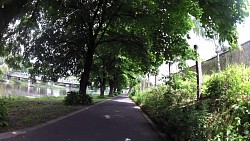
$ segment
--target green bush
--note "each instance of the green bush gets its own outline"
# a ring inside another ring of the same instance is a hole
[[[71,91],[72,92],[68,92],[67,95],[64,100],[65,105],[88,105],[92,104],[93,101],[91,96],[86,94],[80,94],[79,92],[75,92]]]
[[[164,115],[161,116],[164,117],[162,122],[164,127],[164,133],[171,137],[176,136],[175,140],[185,140],[200,141],[205,140],[207,136],[205,130],[206,132],[205,126],[207,115],[206,111],[202,110],[197,110],[193,104],[192,106],[184,107],[179,107],[177,106],[170,110],[166,110],[164,111]]]
[[[182,97],[188,101],[193,99],[196,98],[196,86],[197,88],[196,81],[196,75],[195,73],[191,71],[186,71],[188,72],[183,72],[179,74],[177,73],[172,75],[170,79],[170,81],[165,84],[169,86],[178,93],[182,95]]]
[[[140,88],[139,84],[135,84],[137,85],[133,86],[132,90],[128,93],[130,97],[132,97],[140,92]]]
[[[228,66],[225,70],[220,73],[217,73],[211,76],[205,83],[206,87],[207,87],[205,91],[206,96],[216,96],[216,97],[224,95],[229,96],[227,97],[238,95],[244,95],[248,91],[250,92],[249,90],[247,90],[246,84],[249,84],[250,78],[250,68],[246,68],[244,65],[234,66],[236,65],[232,66]]]
[[[196,79],[192,73],[184,74],[177,74],[173,75],[171,81],[162,86],[155,87],[143,92],[134,91],[134,92],[131,96],[156,123],[160,129],[171,138],[167,140],[175,139],[173,140],[190,140],[194,141],[213,140],[220,141],[218,140],[237,141],[246,141],[250,140],[250,68],[243,65],[232,66],[228,66],[224,71],[206,77],[203,86],[204,90],[203,97],[199,103],[201,102],[204,108],[200,109],[196,108],[197,104],[196,98]]]
[[[207,123],[207,127],[208,131],[207,133],[210,137],[210,140],[219,140],[238,141],[249,141],[250,139],[250,111],[250,100],[246,103],[237,104],[231,105],[232,106],[228,109],[224,109],[226,110],[222,112],[217,112],[212,114]]]
[[[246,68],[243,64],[238,66],[228,66],[225,70],[220,73],[213,74],[209,79],[205,82],[206,88],[203,94],[206,98],[207,100],[206,102],[210,111],[218,111],[216,112],[224,111],[229,108],[234,104],[237,104],[238,102],[243,100],[250,92],[250,68]]]
[[[4,99],[0,99],[0,126],[7,126],[8,125],[7,118],[7,112],[6,103]]]
[[[230,111],[232,116],[230,117],[233,117],[232,120],[227,127],[226,134],[226,140],[250,140],[250,105],[250,101],[247,102],[249,103],[237,104],[233,105],[231,111]]]
[[[207,105],[210,113],[211,113],[210,119],[207,126],[210,131],[206,134],[210,134],[210,139],[215,140],[250,140],[250,132],[249,134],[250,128],[249,124],[250,118],[250,101],[249,97],[250,91],[250,68],[247,68],[243,65],[233,65],[235,66],[230,66],[220,73],[215,74],[210,77],[205,83],[206,87],[205,92],[205,96],[207,97],[204,101]]]
[[[143,104],[145,108],[150,110],[151,111],[155,111],[156,113],[152,113],[153,115],[157,115],[157,110],[158,111],[162,111],[166,109],[167,108],[169,109],[178,104],[179,101],[181,101],[180,96],[174,94],[174,90],[173,90],[168,86],[164,86],[163,84],[163,86],[152,88],[151,90],[147,91],[146,92],[141,94],[141,100],[142,106]]]
[[[179,90],[174,90],[171,86],[167,85],[155,87],[149,90],[135,94],[133,98],[143,109],[156,123],[161,130],[168,135],[169,138],[177,137],[182,140],[188,139],[195,140],[200,140],[205,138],[205,135],[203,127],[203,122],[205,119],[206,112],[197,110],[196,111],[195,106],[191,105],[189,106],[185,105],[187,99],[184,98],[189,98],[186,93],[184,94]]]

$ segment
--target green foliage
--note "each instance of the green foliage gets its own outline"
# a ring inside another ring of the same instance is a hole
[[[130,95],[149,115],[157,124],[163,132],[167,134],[171,138],[179,137],[177,138],[183,140],[185,139],[198,140],[204,139],[203,124],[206,112],[202,111],[197,111],[194,106],[188,105],[195,97],[195,74],[191,72],[188,72],[180,74],[174,74],[169,82],[165,85],[155,87],[144,92],[133,91]]]
[[[189,97],[182,93],[184,91],[177,91],[172,88],[168,85],[164,85],[162,86],[156,87],[144,92],[138,93],[133,96],[133,99],[142,106],[142,107],[157,124],[160,129],[170,137],[168,138],[173,138],[177,137],[182,140],[188,139],[195,140],[201,140],[205,138],[203,126],[206,112],[202,111],[195,110],[195,106],[190,106],[184,105],[188,98],[192,98],[192,96]]]
[[[132,84],[130,85],[132,85],[130,89],[131,89],[129,93],[129,96],[132,97],[139,93],[140,91],[140,85],[138,83],[134,82],[132,82]]]
[[[0,126],[8,126],[7,115],[6,100],[5,102],[4,98],[1,98],[0,101]]]
[[[225,70],[220,73],[213,74],[205,83],[206,87],[204,93],[204,97],[209,97],[211,100],[208,105],[212,104],[213,106],[218,105],[231,106],[231,104],[237,103],[242,100],[242,98],[246,96],[250,91],[249,87],[250,81],[250,68],[246,68],[243,64],[238,66],[228,66]],[[215,99],[215,101],[212,100]]]
[[[181,107],[177,106],[172,109],[168,111],[165,111],[165,115],[161,117],[165,117],[166,118],[162,119],[162,123],[164,123],[164,131],[167,135],[171,136],[175,136],[176,139],[181,140],[186,140],[199,141],[206,140],[206,130],[204,125],[204,121],[205,123],[207,117],[207,113],[205,111],[201,110],[197,110],[196,111],[195,106]]]
[[[239,23],[243,21],[244,17],[248,15],[247,11],[245,10],[247,9],[245,1],[243,0],[237,1],[239,0],[233,0],[229,2],[219,1],[209,0],[199,1],[200,8],[201,7],[203,12],[200,18],[200,20],[202,24],[206,31],[206,33],[208,37],[212,37],[214,35],[213,32],[214,31],[219,33],[219,37],[221,41],[223,41],[227,40],[232,47],[236,47],[237,45],[237,40],[234,39],[238,37],[236,29],[236,23],[239,22]],[[223,12],[224,16],[221,15]],[[237,18],[237,22],[235,21]]]
[[[78,92],[76,92],[70,91],[72,92],[68,92],[66,98],[65,96],[64,103],[67,105],[88,105],[92,104],[93,101],[91,96],[86,94],[82,94]]]
[[[12,54],[8,59],[13,66],[18,67],[19,62],[30,65],[28,61],[36,58],[32,68],[35,74],[43,74],[48,76],[52,79],[70,75],[80,76],[83,71],[84,77],[82,86],[86,88],[94,57],[97,53],[100,46],[109,46],[113,52],[117,51],[117,54],[126,55],[126,57],[132,60],[143,71],[153,70],[165,60],[184,60],[194,58],[194,52],[187,43],[188,33],[193,28],[193,17],[200,21],[208,36],[211,36],[214,31],[219,34],[220,41],[228,40],[232,46],[236,46],[237,40],[236,23],[242,21],[247,14],[244,1],[232,0],[227,2],[210,0],[195,0],[176,1],[172,0],[160,1],[147,1],[135,0],[134,2],[121,0],[93,1],[84,1],[80,0],[70,1],[55,1],[45,0],[41,2],[34,0],[24,0],[19,3],[15,3],[14,1],[4,2],[0,15],[5,15],[0,26],[0,39],[3,37],[1,48],[7,48],[8,52]],[[14,27],[5,30],[10,22],[14,22],[18,19]],[[20,61],[20,55],[22,52],[25,59]],[[21,50],[20,46],[24,46],[24,51]],[[16,10],[9,10],[14,6]],[[3,30],[7,34],[1,34]]]
[[[212,112],[210,111],[211,114],[208,118],[206,125],[207,129],[207,133],[205,134],[209,135],[209,139],[212,140],[220,140],[241,141],[246,141],[250,140],[250,133],[249,135],[250,128],[249,124],[250,118],[250,112],[249,114],[250,107],[249,98],[247,102],[235,104],[231,104],[229,108],[226,108],[222,105],[216,107],[222,109],[224,109],[224,111],[216,112]]]
[[[4,79],[3,78],[4,76],[5,78],[9,69],[9,67],[4,63],[0,65],[0,78]]]
[[[144,96],[144,97],[143,101],[141,101],[145,106],[148,109],[152,109],[152,111],[162,111],[167,108],[170,109],[175,106],[182,100],[180,96],[174,94],[175,91],[170,88],[171,87],[166,86],[162,86],[158,88],[154,88],[152,89],[147,91],[147,96]],[[156,102],[151,100],[156,98],[159,103],[154,103]]]
[[[183,97],[188,96],[189,96],[189,98],[193,97],[193,99],[196,95],[196,73],[195,73],[191,71],[187,71],[185,72],[173,74],[170,78],[170,80],[165,83],[170,86],[171,86],[171,88],[178,92],[182,94]]]
[[[195,99],[195,78],[193,73],[180,74],[175,74],[167,85],[159,86],[143,92],[137,92],[133,93],[132,97],[156,123],[161,130],[169,136],[169,140],[195,140],[199,141],[212,140],[245,141],[250,140],[250,88],[250,68],[243,65],[235,65],[231,66],[228,66],[225,70],[220,73],[214,74],[210,76],[206,76],[204,84],[205,89],[201,101],[203,108],[199,109],[196,108],[198,103]]]
[[[213,130],[208,130],[208,134],[210,134],[211,139],[218,140],[250,140],[250,136],[249,132],[250,128],[249,124],[250,118],[250,101],[249,97],[250,91],[249,86],[250,82],[249,80],[250,68],[243,65],[235,65],[231,66],[228,66],[225,70],[220,73],[215,74],[210,77],[205,83],[206,85],[204,101],[203,101],[207,106],[210,113],[211,113],[210,120],[208,123],[208,128]]]
[[[226,129],[226,139],[229,140],[250,140],[250,105],[250,101],[247,102],[249,103],[240,104],[236,104],[232,106],[231,116],[233,117],[233,118],[229,124]]]
[[[0,71],[0,78],[4,77],[3,76],[3,73],[1,69]]]
[[[248,73],[246,67],[242,65],[243,66],[228,66],[223,72],[214,74],[207,83],[207,90],[204,92],[207,93],[207,94],[216,96],[226,94],[224,95],[242,94],[243,92],[242,85],[247,82],[248,82],[249,76],[247,75]]]

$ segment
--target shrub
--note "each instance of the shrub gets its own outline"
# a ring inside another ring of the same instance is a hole
[[[228,109],[220,113],[213,113],[207,125],[207,129],[210,130],[207,134],[209,134],[211,140],[221,140],[240,141],[246,141],[250,140],[250,111],[250,101],[246,102],[248,103],[235,104],[233,105]]]
[[[226,134],[226,139],[229,140],[250,140],[250,105],[250,101],[248,101],[248,103],[237,104],[233,105],[231,111],[230,111],[233,118],[232,119],[232,120],[227,127]]]
[[[7,126],[8,125],[7,118],[7,112],[6,103],[4,99],[0,99],[0,126]]]
[[[163,86],[165,85],[153,88],[152,89],[141,94],[141,100],[142,106],[143,104],[145,108],[151,110],[149,111],[153,111],[157,112],[152,114],[156,116],[158,111],[162,111],[166,109],[167,108],[171,108],[176,105],[178,101],[179,101],[181,97],[178,97],[180,96],[174,94],[174,90],[173,90],[168,86]]]
[[[86,94],[80,94],[79,92],[75,92],[71,91],[72,92],[68,92],[67,95],[64,100],[65,105],[88,105],[92,104],[93,101],[91,96]]]
[[[207,98],[203,101],[208,104],[209,111],[211,114],[207,127],[210,131],[206,134],[210,134],[210,139],[215,140],[250,140],[250,132],[249,134],[250,126],[249,122],[250,120],[250,102],[249,98],[250,90],[250,68],[247,68],[243,65],[233,65],[235,66],[230,66],[220,73],[215,74],[210,77],[205,83],[206,87],[205,94]]]
[[[244,65],[234,66],[236,65],[232,66],[228,66],[225,70],[220,73],[217,73],[211,76],[205,83],[206,87],[205,94],[208,96],[216,96],[216,97],[224,95],[231,96],[240,95],[244,95],[246,92],[247,88],[242,86],[245,86],[248,82],[249,84],[250,76],[249,78],[250,72],[249,74],[250,69],[245,67]]]
[[[230,108],[232,104],[236,104],[240,101],[244,99],[250,92],[250,69],[242,65],[238,65],[240,66],[228,66],[225,70],[220,73],[213,74],[205,83],[206,87],[204,95],[207,99],[210,110],[213,110],[218,109],[215,111],[218,111]]]
[[[206,77],[203,88],[205,88],[203,93],[204,97],[198,102],[202,102],[203,108],[199,109],[196,108],[197,102],[195,99],[195,95],[196,85],[195,80],[192,74],[187,77],[183,74],[175,74],[170,81],[166,85],[153,88],[143,92],[134,91],[132,97],[156,123],[161,130],[175,140],[190,140],[194,141],[211,140],[245,141],[250,140],[250,72],[250,68],[246,68],[243,64],[237,66],[229,66],[224,71]]]
[[[188,106],[184,104],[186,104],[186,100],[184,96],[188,98],[187,93],[183,94],[181,90],[174,90],[171,86],[167,85],[158,86],[144,92],[138,93],[133,97],[135,101],[139,103],[149,116],[155,121],[159,128],[171,138],[172,136],[173,138],[177,137],[182,140],[187,139],[196,140],[200,140],[205,138],[205,134],[203,128],[203,122],[206,116],[205,117],[206,112],[201,110],[196,110],[193,105]]]
[[[205,126],[207,116],[207,112],[203,110],[197,110],[194,105],[192,105],[185,107],[181,107],[177,106],[170,110],[166,110],[164,111],[164,115],[162,115],[163,119],[163,123],[164,129],[165,134],[172,138],[174,137],[176,141],[177,140],[185,140],[200,141],[205,140],[207,136],[205,131]]]
[[[132,90],[128,93],[130,97],[132,97],[139,93],[140,91],[140,87],[138,83],[137,85],[133,86]]]
[[[197,88],[196,81],[196,75],[195,73],[191,71],[186,71],[188,72],[183,72],[179,74],[173,74],[169,81],[165,84],[168,85],[174,90],[178,93],[182,95],[182,97],[186,99],[187,101],[196,97],[196,86]]]

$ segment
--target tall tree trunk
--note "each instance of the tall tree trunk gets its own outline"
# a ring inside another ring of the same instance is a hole
[[[100,84],[100,97],[104,97],[104,93],[106,88],[106,74],[103,70],[102,72],[102,76],[99,80]]]
[[[200,58],[199,49],[197,45],[194,45],[194,47],[196,51],[197,57],[198,55],[198,60],[196,62],[196,69],[197,77],[196,75],[197,79],[197,101],[200,101],[202,94],[202,68]]]
[[[221,72],[220,59],[220,55],[219,51],[216,51],[217,57],[217,62],[218,72]]]
[[[113,93],[116,93],[117,91],[118,86],[117,85],[115,82],[113,86],[114,88],[113,89]]]
[[[155,73],[155,87],[157,84],[157,75]]]
[[[103,78],[101,83],[99,84],[101,84],[100,87],[100,97],[104,97],[104,93],[106,88],[106,85],[105,80],[106,82],[105,78]]]
[[[129,90],[127,94],[130,94],[132,92],[133,88],[132,86],[129,86]],[[143,92],[143,87],[142,90]]]
[[[84,65],[84,70],[81,75],[80,84],[79,92],[82,94],[86,94],[87,87],[89,83],[88,79],[89,81],[90,72],[92,67],[93,61],[93,57],[95,50],[96,46],[95,48],[94,41],[91,41],[94,43],[90,44],[90,45],[87,51],[86,57],[85,60],[86,58]]]
[[[105,87],[101,87],[100,90],[100,97],[104,97],[104,95]]]
[[[114,88],[114,81],[113,80],[109,80],[109,87],[110,85],[109,96],[112,97],[113,96]]]
[[[151,87],[150,84],[150,73],[147,74],[148,79],[148,83],[147,86],[148,84],[147,88]]]
[[[168,65],[169,68],[168,69],[169,75],[168,75],[170,79],[171,71],[171,62],[168,63],[169,67]]]

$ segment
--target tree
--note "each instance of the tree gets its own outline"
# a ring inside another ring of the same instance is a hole
[[[101,48],[99,47],[95,56],[94,55],[94,60],[91,75],[92,73],[92,81],[94,82],[95,86],[96,87],[100,88],[100,97],[104,97],[104,92],[106,88],[108,80],[108,72],[111,65],[113,65],[113,61],[115,60],[115,55],[112,54],[106,50],[104,50],[108,48]]]
[[[219,39],[219,35],[214,30],[213,35],[214,36],[208,37],[206,36],[206,32],[202,27],[201,23],[198,20],[194,19],[194,25],[193,32],[197,34],[197,35],[206,39],[209,41],[212,41],[215,47],[215,52],[217,56],[217,69],[220,73],[221,69],[220,64],[220,53],[227,51],[231,48],[229,47],[224,45],[226,44],[220,40]]]
[[[127,47],[129,58],[133,58],[134,50],[142,50],[143,56],[148,56],[146,60],[134,59],[145,63],[144,69],[150,69],[150,63],[158,64],[163,60],[187,59],[194,55],[187,44],[186,39],[188,32],[192,27],[192,16],[201,21],[202,27],[206,30],[207,36],[213,36],[211,31],[215,31],[219,33],[220,40],[228,40],[231,45],[235,46],[237,41],[237,35],[235,31],[236,23],[242,21],[246,13],[244,10],[245,6],[243,1],[234,0],[226,3],[222,1],[200,0],[172,1],[174,0],[161,1],[151,0],[150,1],[138,0],[132,2],[124,0],[94,0],[51,1],[47,0],[42,2],[38,1],[29,1],[30,5],[36,3],[35,9],[26,11],[20,19],[20,23],[13,29],[7,31],[12,34],[4,36],[11,49],[11,54],[17,54],[21,52],[15,49],[24,45],[24,56],[27,60],[32,59],[36,60],[33,67],[40,73],[50,76],[52,78],[56,78],[60,76],[77,75],[81,77],[80,84],[80,92],[85,94],[93,62],[94,56],[96,49],[104,44],[117,44],[120,46]]]
[[[8,27],[9,23],[20,14],[24,7],[24,5],[29,1],[27,0],[4,0],[0,2],[0,7],[1,5],[0,12],[1,21],[0,24],[0,40],[3,35],[4,30]]]
[[[22,19],[21,24],[16,28],[20,31],[17,36],[21,37],[17,40],[26,47],[24,54],[26,58],[32,59],[36,59],[34,66],[38,72],[52,77],[50,78],[57,78],[62,75],[81,75],[80,86],[80,92],[85,93],[87,85],[95,51],[98,46],[104,43],[114,42],[118,42],[121,44],[133,44],[135,48],[138,47],[144,47],[144,41],[142,37],[137,36],[136,30],[128,31],[124,26],[134,26],[135,22],[134,21],[136,14],[136,6],[125,2],[115,1],[94,1],[90,2],[86,1],[65,1],[67,2],[58,1],[51,3],[45,3],[41,12],[34,25],[38,25],[35,29],[31,28],[29,35],[27,34],[27,27],[23,27],[21,26],[27,22],[27,18]],[[112,29],[111,27],[115,27],[120,24],[119,28]],[[17,44],[10,41],[10,43]]]
[[[214,36],[214,30],[217,34],[218,32],[220,42],[228,41],[230,45],[231,46],[235,48],[238,45],[237,40],[238,37],[236,27],[236,23],[238,22],[242,22],[247,15],[248,17],[248,13],[246,10],[246,1],[242,0],[241,1],[235,0],[229,2],[219,1],[211,1],[207,0],[205,1],[199,0],[199,4],[203,11],[203,13],[199,19],[202,23],[202,27],[205,28],[206,34],[209,38]]]
[[[109,94],[109,96],[113,96],[113,92],[122,90],[124,88],[128,86],[128,80],[132,78],[133,79],[133,75],[136,74],[142,74],[148,72],[151,66],[147,65],[143,65],[144,61],[146,61],[151,59],[153,58],[147,58],[150,57],[146,55],[143,50],[133,50],[133,53],[130,53],[130,48],[133,48],[133,45],[122,46],[119,46],[119,44],[106,44],[97,48],[94,58],[94,63],[93,63],[91,79],[95,84],[96,87],[100,88],[100,96],[104,96],[104,91],[108,84],[110,89]],[[149,64],[152,65],[154,64]],[[153,66],[156,67],[158,66]]]
[[[0,56],[4,56],[6,54],[5,51],[3,43],[1,41],[6,29],[7,29],[8,25],[20,14],[24,6],[27,2],[29,0],[21,0],[17,1],[13,0],[4,0],[0,1],[0,7],[1,5],[0,12],[0,18],[1,16],[0,23]]]

